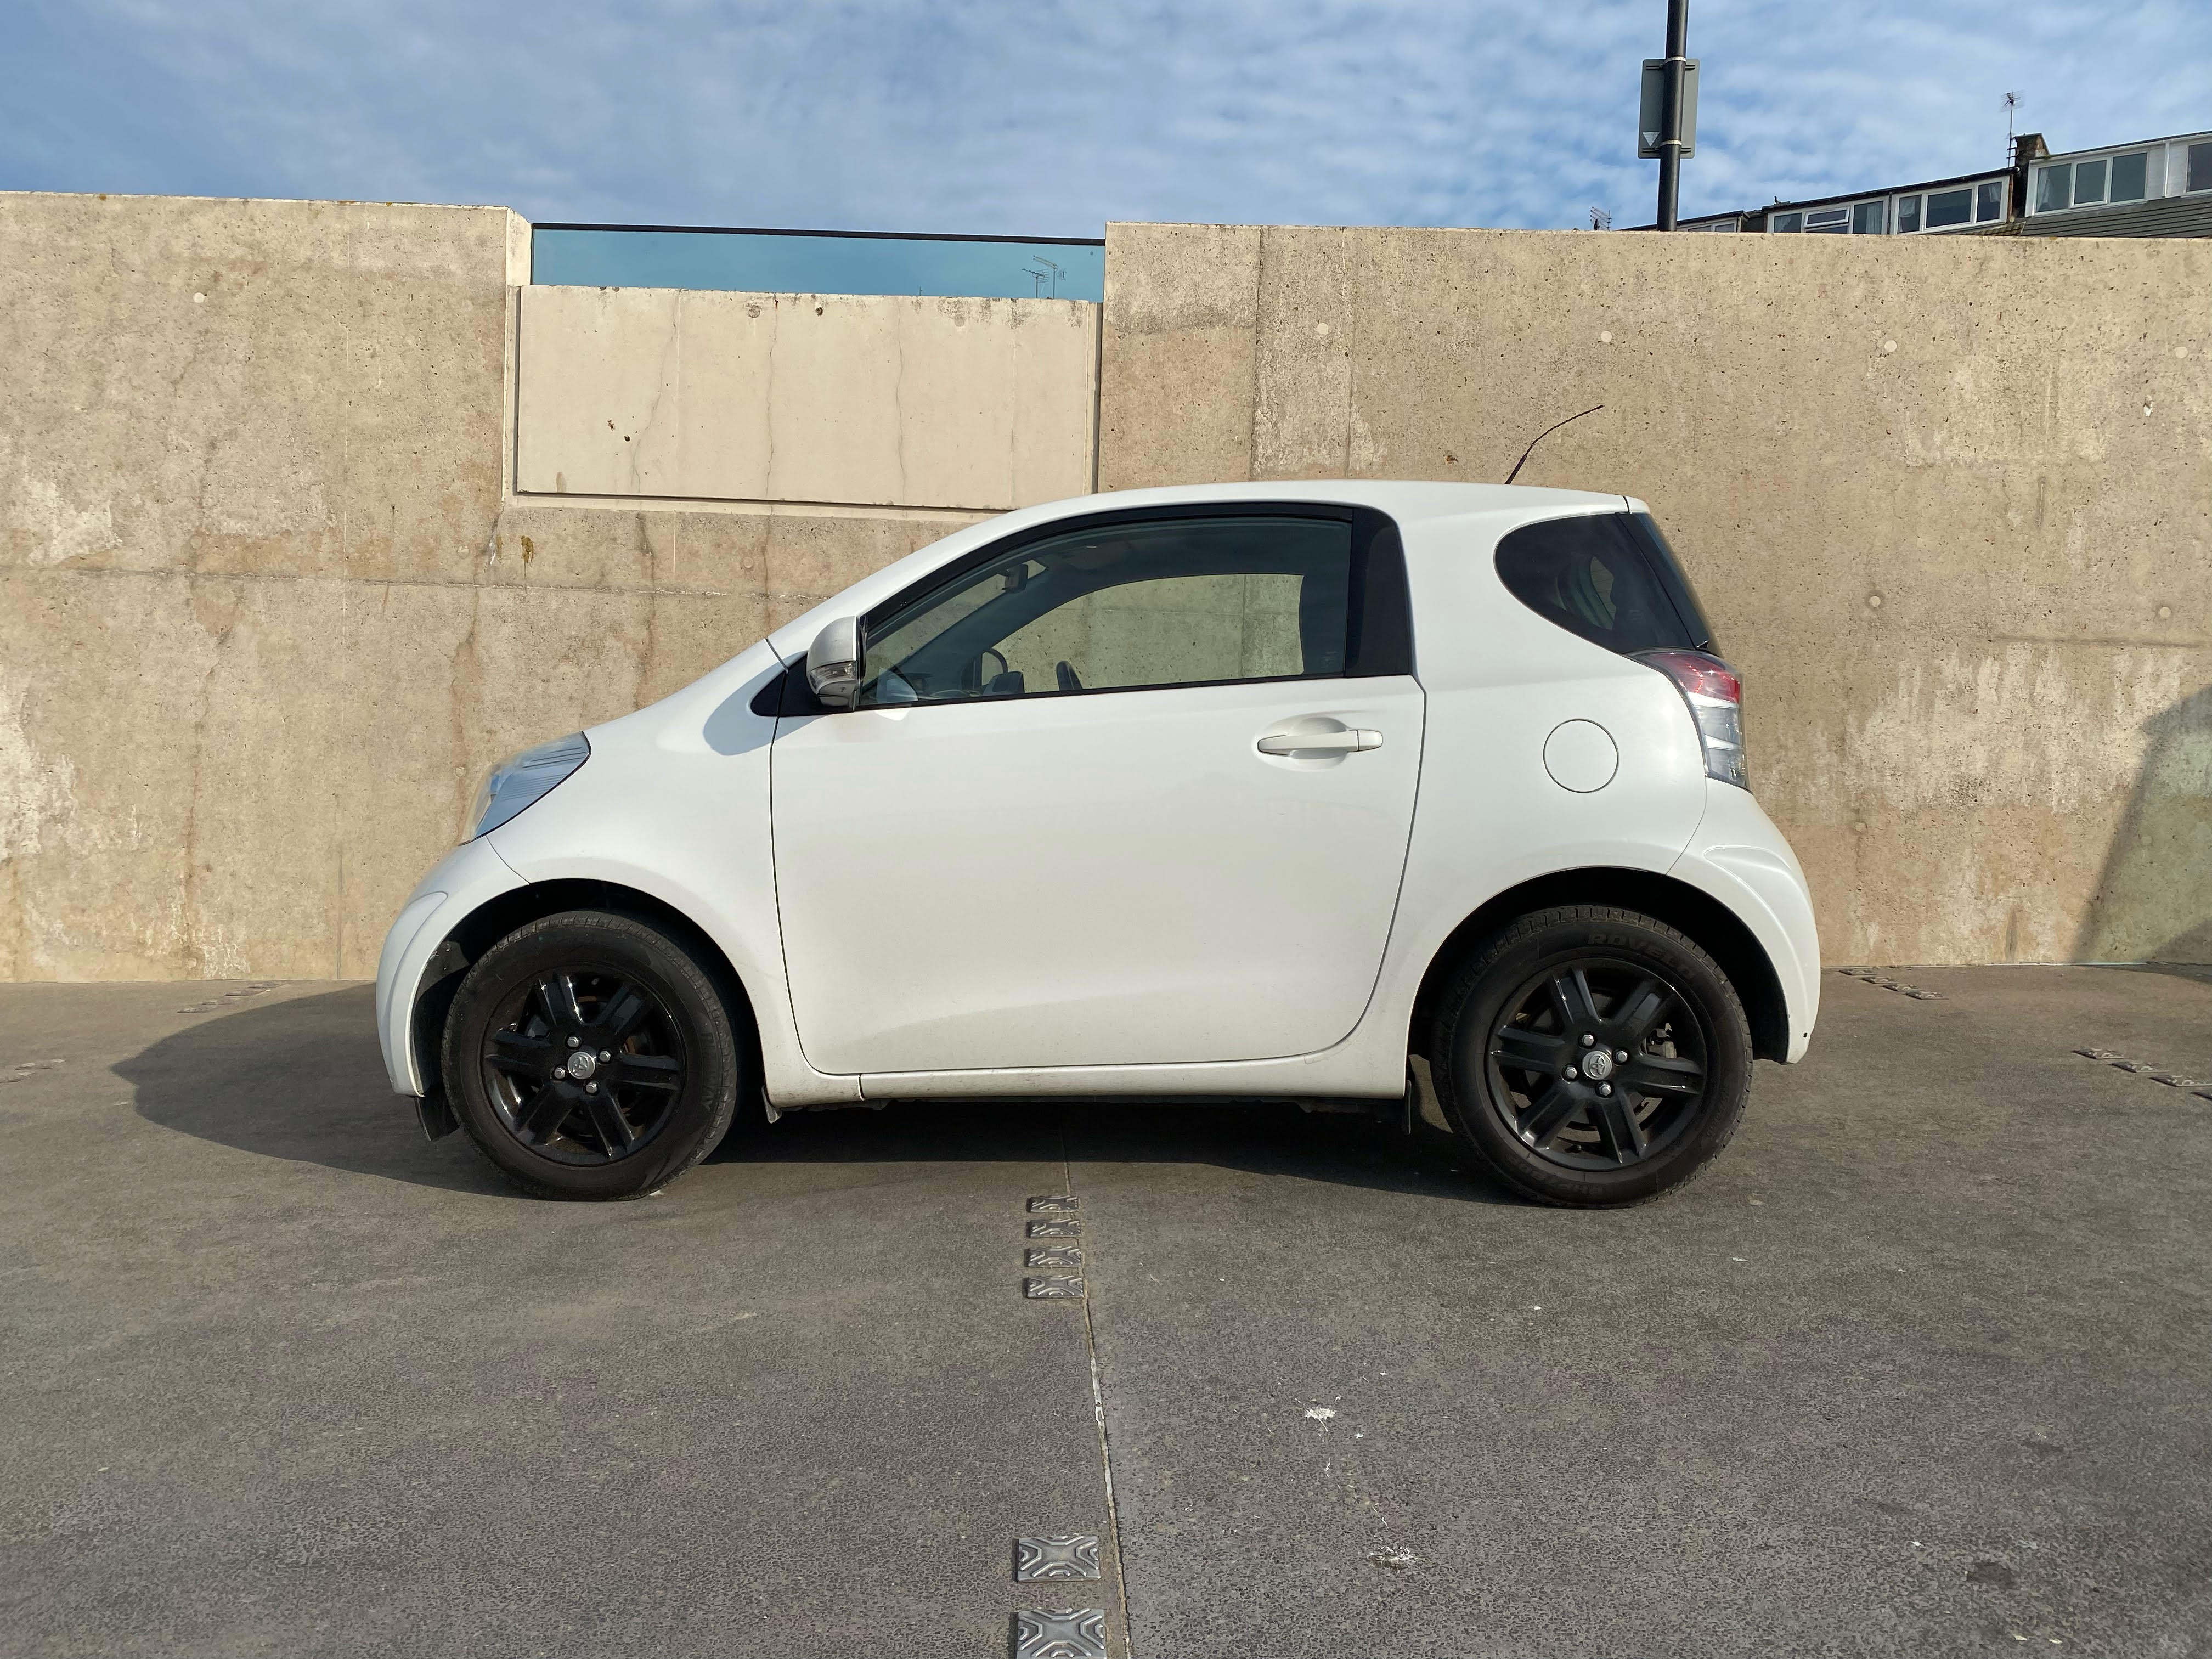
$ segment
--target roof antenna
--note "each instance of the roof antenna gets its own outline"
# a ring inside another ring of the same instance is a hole
[[[1597,412],[1606,406],[1600,404],[1569,416],[1541,432],[1530,443],[1504,483],[1510,485],[1539,442],[1551,433],[1589,414]]]

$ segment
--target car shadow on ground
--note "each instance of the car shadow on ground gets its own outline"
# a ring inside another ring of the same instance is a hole
[[[1522,1201],[1474,1169],[1450,1139],[1425,1127],[1409,1139],[1397,1125],[1361,1116],[1306,1113],[1283,1104],[1136,1105],[1036,1100],[1000,1103],[890,1103],[884,1108],[786,1114],[779,1123],[743,1125],[708,1158],[708,1164],[987,1162],[1199,1163],[1261,1174],[1491,1204]],[[112,1069],[133,1086],[138,1115],[166,1128],[254,1154],[461,1192],[516,1195],[459,1133],[428,1143],[417,1129],[410,1103],[389,1093],[374,1034],[372,988],[363,985],[283,998],[210,1018],[160,1039]]]

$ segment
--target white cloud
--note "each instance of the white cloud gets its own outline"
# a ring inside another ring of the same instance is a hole
[[[320,0],[19,0],[0,27],[16,94],[0,112],[0,182],[13,187],[502,202],[535,218],[1093,234],[1108,217],[1550,226],[1579,223],[1594,203],[1630,224],[1649,218],[1656,166],[1632,159],[1638,61],[1659,51],[1661,5],[1474,3],[1117,5],[1053,0],[761,6],[729,0],[635,0],[629,5]],[[1714,0],[1692,10],[1692,52],[1704,61],[1699,155],[1685,168],[1685,212],[1939,176],[2002,162],[2004,90],[2024,93],[2023,122],[2062,149],[2212,125],[2212,56],[2200,8],[2160,0],[2108,7],[1954,0],[1939,9],[1881,0],[1855,8]]]

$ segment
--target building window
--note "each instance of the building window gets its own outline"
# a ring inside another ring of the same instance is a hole
[[[1805,234],[1848,234],[1850,228],[1850,210],[1846,207],[1808,210],[1804,218]]]
[[[1977,189],[1976,222],[1979,223],[1993,222],[2002,218],[2003,210],[2003,181],[1999,179],[1984,181]]]
[[[2190,144],[2187,152],[2186,190],[2191,192],[2212,190],[2212,143]]]
[[[1793,211],[1774,215],[1770,218],[1770,230],[1774,233],[1791,233],[1801,232],[1803,228],[1803,214]]]
[[[2077,207],[2142,201],[2148,194],[2149,151],[2045,166],[2037,169],[2036,212],[2041,213]]]
[[[1852,207],[1851,232],[1856,234],[1881,234],[1887,232],[1887,203],[1885,199],[1856,204]]]
[[[1966,224],[1972,222],[1974,192],[1972,187],[1929,192],[1926,198],[1925,228],[1933,229]]]
[[[1922,198],[1917,195],[1898,198],[1896,204],[1896,227],[1898,234],[1902,234],[1917,233],[1921,228]]]

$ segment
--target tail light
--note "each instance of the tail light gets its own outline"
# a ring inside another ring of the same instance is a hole
[[[1748,789],[1748,775],[1742,737],[1741,681],[1735,672],[1721,659],[1702,652],[1662,648],[1639,653],[1634,658],[1667,675],[1684,697],[1700,735],[1707,776]]]

